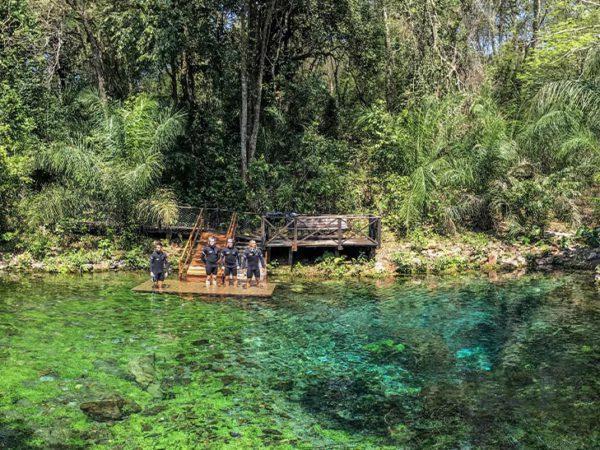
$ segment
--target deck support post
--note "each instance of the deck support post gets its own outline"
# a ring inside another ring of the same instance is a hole
[[[338,217],[337,222],[337,230],[338,244],[337,248],[338,252],[343,249],[342,242],[342,234],[343,236],[342,229],[342,218],[340,217]]]
[[[290,266],[293,266],[293,254],[294,252],[292,247],[290,247],[289,250],[288,258],[288,262]]]
[[[298,234],[297,223],[297,219],[298,218],[294,217],[293,222],[293,238],[292,249],[293,251],[297,251],[298,246],[297,242]]]

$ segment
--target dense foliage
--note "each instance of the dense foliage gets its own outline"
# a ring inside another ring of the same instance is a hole
[[[427,224],[445,233],[464,228],[493,229],[519,233],[543,230],[551,220],[589,224],[598,219],[597,193],[600,174],[600,9],[596,2],[459,0],[428,1],[298,0],[283,3],[272,0],[132,0],[4,0],[0,7],[0,225],[3,229],[63,223],[84,217],[126,224],[142,220],[175,221],[177,203],[259,210],[292,210],[302,212],[371,211],[383,214],[389,226],[400,233]]]

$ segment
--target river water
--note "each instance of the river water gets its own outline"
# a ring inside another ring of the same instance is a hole
[[[86,276],[0,276],[0,448],[466,448],[598,448],[600,411],[600,294],[587,275],[534,275],[494,282],[482,277],[409,279],[388,283],[362,282],[282,282],[270,300],[180,298],[174,295],[136,294],[129,289],[145,278],[137,273]]]

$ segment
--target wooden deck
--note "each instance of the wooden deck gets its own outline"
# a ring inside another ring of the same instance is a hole
[[[264,298],[271,297],[277,285],[270,283],[263,283],[261,287],[249,286],[247,289],[242,286],[214,286],[207,287],[204,282],[174,280],[170,279],[166,280],[161,291],[154,289],[152,281],[149,280],[133,288],[133,291],[138,292],[164,293],[182,295],[194,295],[214,297],[260,297]]]

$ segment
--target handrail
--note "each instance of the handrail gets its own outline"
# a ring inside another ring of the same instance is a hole
[[[197,217],[196,221],[185,246],[179,261],[179,265],[178,269],[179,273],[179,280],[182,280],[186,278],[189,267],[193,258],[194,252],[198,238],[203,227],[204,215],[204,209],[201,209]]]
[[[231,218],[229,227],[226,235],[227,239],[231,238],[235,239],[235,234],[237,227],[237,222],[238,214],[237,212],[233,212]]]
[[[381,218],[370,215],[341,215],[297,215],[276,225],[264,217],[262,223],[263,235],[268,235],[266,245],[276,240],[282,240],[288,242],[291,246],[293,251],[296,251],[300,243],[315,239],[329,238],[337,242],[338,249],[342,249],[345,243],[350,239],[357,237],[366,239],[377,247],[381,246]]]

